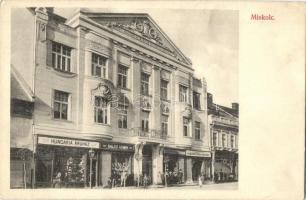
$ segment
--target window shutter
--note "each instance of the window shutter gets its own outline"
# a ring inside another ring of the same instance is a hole
[[[46,53],[47,51],[46,60],[46,65],[50,67],[52,67],[52,42],[51,40],[47,40],[47,49]]]

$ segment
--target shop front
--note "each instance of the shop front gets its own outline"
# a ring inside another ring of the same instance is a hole
[[[100,143],[98,142],[64,138],[60,138],[45,136],[38,136],[36,152],[36,164],[35,177],[36,187],[40,188],[59,187],[71,188],[80,187],[90,187],[98,185],[98,158]]]
[[[214,174],[215,182],[224,182],[233,181],[237,180],[238,176],[238,154],[233,152],[227,151],[216,151],[215,156],[214,170]]]
[[[184,182],[186,178],[185,175],[185,151],[181,150],[173,149],[169,148],[165,148],[164,151],[163,171],[166,172],[167,170],[168,181],[167,179],[167,184],[179,184]]]
[[[210,180],[211,162],[211,154],[210,152],[198,151],[191,150],[187,150],[186,152],[187,166],[187,171],[189,171],[189,177],[187,177],[189,180],[190,181],[192,180],[194,182],[198,181],[199,176],[204,176],[205,181],[206,180]]]

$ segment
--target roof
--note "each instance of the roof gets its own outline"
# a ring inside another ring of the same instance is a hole
[[[238,119],[239,115],[239,111],[232,108],[227,107],[213,103],[212,104],[208,104],[208,114],[211,115],[215,115],[227,117],[230,116],[237,117]]]

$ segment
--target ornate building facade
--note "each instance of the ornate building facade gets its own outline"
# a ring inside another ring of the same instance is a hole
[[[94,13],[79,9],[69,20],[54,13],[52,8],[27,8],[12,11],[12,20],[18,20],[20,23],[12,23],[12,49],[11,66],[12,70],[11,151],[11,187],[53,187],[55,180],[61,179],[66,187],[81,187],[106,186],[110,178],[115,185],[124,177],[126,184],[131,185],[147,176],[151,184],[163,184],[164,174],[181,174],[182,181],[188,183],[195,181],[201,173],[210,179],[213,175],[213,164],[211,160],[211,143],[208,119],[206,82],[193,76],[194,72],[191,61],[182,53],[148,14]]]
[[[232,103],[232,108],[227,107],[216,104],[213,101],[213,95],[207,92],[208,104],[208,122],[210,127],[212,158],[212,178],[215,182],[219,182],[234,181],[238,180],[238,154],[239,120],[239,103]]]

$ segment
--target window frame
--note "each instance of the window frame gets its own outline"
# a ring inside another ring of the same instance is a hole
[[[127,127],[128,113],[128,101],[126,96],[125,96],[121,97],[121,98],[118,103],[118,110],[119,108],[118,117],[118,128],[125,129],[127,129],[128,125]]]
[[[142,119],[141,122],[141,129],[142,131],[147,133],[148,131],[149,133],[149,113],[144,111],[142,111],[143,113]],[[144,115],[144,113],[145,113],[147,114]]]
[[[184,85],[180,84],[179,85],[179,102],[183,102],[188,103],[188,87]],[[184,92],[186,93],[181,93]]]
[[[197,121],[195,121],[195,140],[201,140],[201,123]]]
[[[225,146],[226,148],[226,134],[222,134],[221,141],[223,149]]]
[[[168,123],[169,125],[169,116],[165,115],[162,115],[161,118],[161,133],[163,136],[167,136],[168,134],[169,128]],[[165,119],[167,120],[164,120]]]
[[[91,75],[93,76],[102,78],[107,79],[108,77],[108,58],[106,56],[92,52],[91,55]],[[100,70],[100,76],[97,72],[97,68],[101,69]],[[94,60],[95,58],[96,60],[96,61]],[[100,63],[101,60],[101,65]]]
[[[71,61],[72,61],[71,57],[72,53],[72,48],[66,45],[53,41],[51,41],[51,55],[52,67],[57,70],[70,73],[72,72]],[[63,60],[64,62],[64,67],[63,64]]]
[[[150,87],[150,74],[143,72],[141,72],[141,94],[144,95],[149,96],[150,94],[150,90],[149,85]],[[143,77],[145,77],[149,80],[144,80]],[[147,89],[144,89],[145,88]]]
[[[218,133],[217,132],[213,132],[213,146],[218,146]]]
[[[190,129],[189,131],[190,127],[189,129],[190,125],[190,119],[189,119],[185,117],[183,117],[183,136],[186,137],[190,137]],[[186,133],[185,135],[185,131],[186,129]],[[188,123],[185,123],[186,122]]]
[[[70,119],[70,110],[71,102],[70,97],[71,99],[71,94],[67,92],[59,90],[53,90],[53,100],[52,98],[53,104],[53,110],[52,115],[53,119],[67,121],[71,120]],[[60,93],[66,95],[67,95],[67,101],[59,100],[56,99],[56,93]],[[65,105],[67,106],[66,111],[66,119],[62,117],[62,111],[63,105]],[[59,117],[56,117],[55,114],[55,105],[58,104],[59,104]]]
[[[162,79],[161,78],[160,85],[160,99],[164,100],[168,100],[168,89],[169,81]],[[167,86],[163,86],[163,81],[166,85]],[[163,95],[164,93],[165,91],[165,96]]]
[[[118,64],[117,67],[118,65],[117,72],[117,87],[123,88],[126,89],[128,88],[128,67],[122,64]],[[125,69],[123,70],[126,70],[126,74],[121,73],[120,70],[121,67]],[[124,77],[125,79],[125,86],[124,86],[123,82],[124,84]],[[120,80],[122,81],[119,81]],[[119,84],[120,83],[122,84]]]
[[[101,124],[105,125],[109,124],[110,121],[109,106],[108,100],[101,96],[95,96],[94,103],[94,122],[97,124]],[[99,121],[99,113],[100,109],[103,113],[102,114],[102,122]],[[100,105],[97,106],[96,104],[97,100],[98,97],[100,100]],[[104,101],[105,104],[104,105],[102,101]],[[102,106],[105,105],[107,106]]]
[[[201,110],[201,103],[200,105],[201,101],[200,102],[201,97],[200,99],[201,94],[195,91],[193,91],[193,107],[197,110]]]

